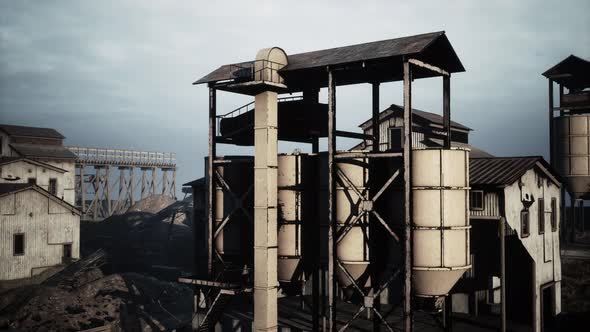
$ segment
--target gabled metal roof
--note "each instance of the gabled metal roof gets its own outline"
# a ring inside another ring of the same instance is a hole
[[[25,183],[0,183],[0,197],[16,193],[27,190],[34,190],[40,194],[45,196],[56,203],[66,208],[75,214],[80,215],[81,211],[79,209],[65,201],[50,193],[46,190],[39,186],[35,184]]]
[[[442,68],[448,72],[464,72],[464,68],[447,38],[444,31],[430,33],[353,45],[303,53],[288,55],[288,65],[279,71],[284,78],[286,84],[291,91],[300,91],[306,86],[320,87],[327,85],[326,66],[341,70],[338,73],[337,85],[376,82],[384,82],[401,80],[403,57],[412,57]],[[231,71],[237,67],[246,66],[252,61],[235,64],[230,64],[221,66],[192,84],[213,83],[237,79],[236,73]],[[431,77],[440,75],[421,68],[416,68],[413,78]]]
[[[443,117],[439,114],[423,111],[416,109],[412,109],[412,115],[420,118],[430,123],[442,126],[443,124]],[[396,114],[397,113],[403,114],[403,106],[392,104],[390,107],[380,112],[379,117],[379,121],[383,121]],[[468,131],[472,131],[472,129],[464,125],[454,121],[451,121],[451,127],[454,129],[458,129]],[[372,119],[370,119],[359,125],[362,129],[366,129],[372,127]]]
[[[67,170],[42,162],[34,160],[19,156],[15,157],[0,157],[0,166],[13,163],[16,162],[21,161],[38,166],[39,166],[59,172],[64,173],[68,172],[67,171]]]
[[[47,138],[63,139],[66,138],[54,129],[50,128],[31,127],[25,126],[21,126],[4,124],[0,124],[0,130],[4,131],[10,136],[38,137]]]
[[[525,174],[531,168],[538,167],[543,171],[548,173],[555,181],[561,182],[559,176],[541,156],[529,156],[525,157],[504,157],[482,158],[474,158],[470,159],[470,169],[469,171],[470,185],[474,186],[504,186],[512,184],[519,180],[521,176]]]
[[[571,55],[560,62],[543,73],[544,76],[570,89],[582,89],[590,87],[590,62],[574,55]]]
[[[31,158],[56,159],[75,159],[78,157],[72,152],[63,146],[59,145],[42,145],[38,144],[18,143],[9,144],[11,148],[15,150],[18,154],[24,157]]]

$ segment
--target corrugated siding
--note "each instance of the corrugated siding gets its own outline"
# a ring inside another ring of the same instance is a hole
[[[483,210],[470,210],[471,217],[500,217],[499,209],[499,205],[498,194],[495,192],[484,192],[484,203]]]
[[[79,258],[79,216],[43,195],[33,190],[27,190],[0,198],[0,205],[10,204],[13,200],[16,208],[16,213],[11,215],[0,215],[0,280],[10,280],[30,277],[33,273],[45,267],[57,265],[61,263],[63,252],[63,244],[72,243],[72,254],[74,258]],[[25,254],[21,256],[13,256],[13,242],[14,234],[25,233]],[[50,206],[54,213],[49,214]]]
[[[390,128],[403,128],[403,119],[400,117],[390,117],[388,120],[380,122],[379,137],[380,151],[384,151],[389,149],[389,134]],[[416,132],[412,132],[412,144],[413,148],[423,148],[427,147],[424,143],[425,137],[425,133]],[[365,134],[372,135],[372,128],[370,128],[365,131]],[[366,142],[369,147],[372,143],[370,142]]]

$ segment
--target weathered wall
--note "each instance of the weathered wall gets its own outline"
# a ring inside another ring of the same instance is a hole
[[[27,183],[28,178],[36,178],[36,184],[46,190],[49,190],[49,180],[53,178],[57,179],[57,190],[56,195],[58,198],[62,198],[70,204],[74,204],[74,192],[72,176],[74,171],[63,173],[41,166],[25,162],[25,161],[20,160],[15,162],[1,166],[0,167],[0,183]],[[21,179],[14,181],[9,181],[2,178],[10,174]],[[59,167],[61,166],[55,165],[53,165]]]
[[[554,294],[555,302],[555,314],[561,313],[561,268],[559,234],[559,221],[554,232],[551,227],[551,214],[555,213],[559,217],[560,188],[542,175],[542,185],[538,185],[538,178],[541,172],[531,169],[521,177],[522,189],[517,182],[505,188],[506,206],[506,219],[511,228],[515,230],[524,246],[535,263],[536,278],[535,283],[535,309],[537,317],[535,330],[540,332],[540,287],[547,283],[555,281],[555,290]],[[521,237],[521,211],[525,208],[522,202],[522,197],[527,194],[535,199],[529,208],[530,236]],[[540,197],[545,199],[545,230],[544,234],[539,234],[539,208],[538,203]],[[551,211],[551,198],[557,199],[556,211]]]
[[[56,202],[55,198],[51,199],[33,190],[28,190],[5,196],[0,198],[0,280],[8,280],[26,278],[41,272],[47,267],[62,263],[63,249],[63,244],[72,243],[72,258],[79,258],[79,225],[80,217],[69,209]],[[13,256],[13,240],[16,233],[25,233],[25,255]]]
[[[484,219],[488,218],[492,218],[496,219],[500,217],[499,206],[498,194],[496,192],[484,191],[484,202],[483,210],[475,210],[471,209],[470,214],[471,218]],[[472,190],[479,190],[476,188],[472,188]]]
[[[61,183],[63,184],[63,197],[65,201],[75,206],[75,183],[76,177],[75,168],[75,164],[74,160],[57,160],[53,161],[49,160],[47,161],[43,161],[50,165],[61,168],[67,171],[63,176]]]
[[[9,150],[11,150],[9,146],[10,139],[9,136],[2,131],[0,131],[0,142],[1,140],[0,151],[1,151],[0,156],[12,156],[12,152]]]

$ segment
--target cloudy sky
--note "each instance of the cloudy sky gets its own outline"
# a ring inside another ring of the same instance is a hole
[[[191,86],[192,82],[223,64],[251,60],[260,48],[280,45],[288,54],[436,31],[445,30],[467,72],[454,75],[452,82],[452,108],[454,119],[474,129],[472,143],[496,155],[544,155],[547,151],[547,82],[540,73],[572,53],[590,60],[590,1],[541,1],[535,0],[501,1],[245,1],[25,1],[0,0],[0,122],[56,128],[67,137],[66,144],[74,145],[176,152],[180,168],[177,181],[181,183],[203,175],[203,158],[207,152],[207,90],[205,86]],[[353,130],[370,115],[370,86],[338,88],[339,130]],[[442,98],[441,79],[415,81],[414,108],[441,113]],[[382,84],[381,107],[403,102],[400,83]],[[229,111],[249,101],[248,97],[219,93],[219,113]],[[223,147],[220,153],[236,153],[229,147]],[[286,153],[293,146],[283,145]]]

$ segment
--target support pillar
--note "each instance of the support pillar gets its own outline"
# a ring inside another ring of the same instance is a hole
[[[312,287],[312,331],[317,332],[320,330],[320,324],[319,319],[321,311],[320,310],[320,260],[319,255],[316,254],[319,252],[320,234],[320,227],[319,223],[315,223],[312,227],[313,237],[312,246],[311,250],[307,250],[306,254],[311,255],[312,265],[311,285]],[[303,91],[303,99],[305,107],[312,107],[319,102],[319,89],[311,89]],[[312,139],[312,153],[319,153],[319,138],[315,135]]]
[[[329,198],[328,215],[328,284],[328,310],[327,314],[328,326],[327,331],[331,332],[336,331],[336,306],[337,288],[336,281],[334,277],[335,269],[335,265],[337,258],[336,233],[336,222],[335,213],[336,209],[335,190],[335,168],[334,157],[336,150],[336,137],[335,133],[336,123],[336,86],[333,72],[328,67],[328,194]]]
[[[554,167],[556,166],[555,162],[554,145],[554,136],[553,115],[554,101],[553,84],[553,80],[549,79],[548,81],[549,83],[548,87],[549,105],[548,104],[549,116],[549,154],[550,164]]]
[[[372,289],[370,295],[373,296],[372,303],[374,309],[380,312],[380,305],[381,303],[380,298],[373,297],[378,293],[380,286],[380,268],[379,245],[378,241],[375,240],[380,231],[379,228],[379,221],[371,214],[369,220],[369,239],[372,248],[369,252]],[[379,102],[379,83],[372,83],[372,152],[380,152],[380,126],[379,115],[380,111]],[[370,160],[370,173],[369,178],[370,184],[370,197],[374,197],[377,193],[378,187],[377,181],[378,171],[377,166],[378,160]],[[380,332],[381,321],[378,315],[373,314],[369,309],[366,313],[370,314],[373,322],[373,332]]]
[[[412,232],[411,228],[412,220],[411,165],[412,141],[412,119],[411,88],[412,80],[410,63],[404,60],[403,67],[404,84],[403,82],[404,92],[403,96],[404,102],[404,148],[403,152],[404,172],[404,196],[405,202],[404,207],[405,211],[404,226],[404,299],[403,307],[404,331],[409,332],[413,331],[412,294]]]
[[[278,165],[277,156],[278,152],[277,119],[278,101],[276,92],[267,91],[255,95],[255,110],[254,139],[255,143],[254,190],[254,322],[255,331],[278,331],[277,295],[278,291],[277,266],[277,187]]]
[[[452,144],[452,137],[451,118],[450,95],[450,75],[443,75],[443,120],[444,126],[446,133],[444,144],[444,149],[450,149]]]
[[[86,210],[85,191],[86,191],[85,187],[84,174],[84,165],[80,165],[80,187],[81,207],[82,213],[85,217],[87,213]]]
[[[107,215],[102,217],[107,217],[112,215],[112,206],[111,202],[110,185],[110,166],[106,166],[105,169],[104,189],[106,192],[106,197]]]
[[[505,224],[506,222],[504,216],[499,220],[500,252],[500,268],[501,290],[501,306],[500,310],[501,316],[501,327],[500,332],[506,332],[506,277],[506,273],[505,268],[506,264],[505,253]]]
[[[213,236],[214,214],[215,201],[214,172],[214,161],[216,157],[216,144],[215,140],[216,128],[216,90],[210,86],[209,91],[209,135],[208,139],[209,147],[207,163],[207,183],[208,187],[207,208],[207,276],[209,279],[213,277]],[[196,226],[192,229],[197,230]]]

